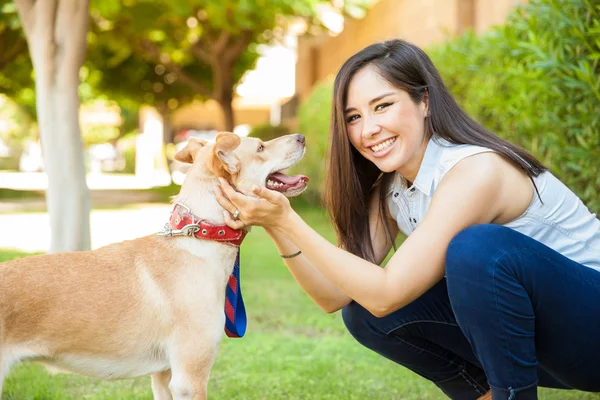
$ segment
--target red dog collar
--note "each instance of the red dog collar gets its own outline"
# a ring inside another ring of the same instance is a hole
[[[233,229],[226,225],[214,225],[200,219],[193,215],[188,207],[179,203],[174,203],[169,222],[165,226],[163,230],[157,234],[164,236],[193,236],[200,239],[211,240],[230,244],[239,247],[247,233],[245,229]]]

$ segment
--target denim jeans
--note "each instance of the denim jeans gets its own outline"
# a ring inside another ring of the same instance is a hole
[[[364,346],[432,381],[451,399],[465,400],[476,399],[491,388],[494,400],[537,399],[537,386],[600,392],[600,272],[576,263],[537,241],[511,229],[497,225],[486,224],[469,227],[458,234],[450,243],[446,257],[446,277],[415,301],[383,318],[375,317],[354,301],[342,310],[344,323],[355,339]]]

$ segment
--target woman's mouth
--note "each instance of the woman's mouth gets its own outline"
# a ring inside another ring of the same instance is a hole
[[[392,148],[396,141],[396,136],[374,146],[370,147],[370,149],[373,153],[373,155],[377,157],[381,157],[388,153],[391,148]]]

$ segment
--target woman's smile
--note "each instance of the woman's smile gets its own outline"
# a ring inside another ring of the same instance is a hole
[[[397,137],[392,137],[376,145],[369,147],[372,153],[373,157],[380,158],[384,157],[385,156],[395,147]]]

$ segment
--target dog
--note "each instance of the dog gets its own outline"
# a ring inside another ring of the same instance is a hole
[[[114,244],[92,251],[49,254],[28,257],[0,264],[0,398],[2,391],[2,381],[13,364],[25,361],[36,361],[58,370],[106,379],[122,379],[150,375],[154,400],[206,399],[210,372],[223,336],[225,321],[224,309],[226,287],[239,248],[218,240],[204,240],[187,234],[178,236],[171,234],[154,235]],[[192,139],[175,156],[176,160],[191,165],[175,202],[179,213],[186,212],[194,218],[219,226],[224,225],[223,209],[217,202],[213,189],[219,184],[218,177],[223,177],[235,188],[250,194],[253,184],[261,185],[290,197],[300,194],[306,187],[307,178],[302,175],[291,177],[280,172],[297,163],[305,153],[305,141],[302,135],[287,135],[265,142],[256,138],[242,137],[224,131],[216,136],[214,143]]]

